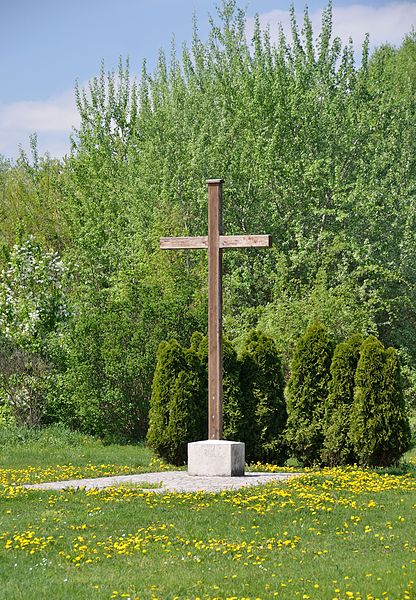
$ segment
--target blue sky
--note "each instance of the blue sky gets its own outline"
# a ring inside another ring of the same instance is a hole
[[[75,80],[83,84],[98,73],[102,59],[108,69],[116,67],[119,56],[130,57],[131,71],[139,72],[144,57],[152,69],[161,46],[168,50],[173,34],[178,45],[190,40],[192,33],[192,16],[196,13],[201,37],[205,39],[209,26],[209,14],[215,15],[216,0],[36,0],[0,0],[0,143],[0,154],[13,158],[17,156],[19,142],[26,149],[30,133],[37,131],[40,152],[49,151],[52,156],[62,156],[68,152],[70,130],[78,121],[73,92]],[[334,32],[345,40],[351,35],[358,49],[367,30],[374,46],[387,42],[398,45],[406,32],[416,25],[416,0],[333,0]],[[287,26],[290,0],[240,0],[239,6],[247,8],[247,35],[250,36],[253,15],[259,12],[262,24],[270,24],[273,35],[278,21]],[[315,27],[319,22],[321,10],[327,5],[327,0],[309,0],[308,5]],[[295,10],[301,14],[305,4],[303,0],[295,0]]]

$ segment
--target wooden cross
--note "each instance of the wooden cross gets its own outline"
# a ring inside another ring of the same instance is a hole
[[[194,237],[170,237],[160,238],[160,249],[208,249],[208,315],[208,439],[222,440],[223,428],[222,401],[223,390],[222,381],[222,249],[227,248],[260,247],[270,247],[272,243],[270,235],[250,235],[222,236],[222,179],[212,179],[208,182],[208,236]]]

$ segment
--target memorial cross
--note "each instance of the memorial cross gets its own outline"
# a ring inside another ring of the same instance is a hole
[[[261,247],[271,247],[271,235],[246,235],[226,236],[222,235],[222,179],[212,179],[208,182],[208,236],[194,237],[166,237],[160,238],[160,249],[208,249],[208,255],[208,382],[208,439],[218,440],[222,439],[223,428],[222,401],[223,388],[222,383],[222,250],[226,248]]]

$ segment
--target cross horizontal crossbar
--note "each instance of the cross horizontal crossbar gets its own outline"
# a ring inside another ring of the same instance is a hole
[[[256,247],[272,247],[272,239],[270,235],[250,235],[224,236],[220,235],[219,238],[219,248],[233,248]],[[208,236],[201,236],[199,237],[170,237],[160,238],[160,249],[208,249]]]

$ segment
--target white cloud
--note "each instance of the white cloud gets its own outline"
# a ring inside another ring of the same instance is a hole
[[[0,105],[0,153],[10,157],[15,157],[18,152],[18,145],[22,144],[23,148],[27,148],[30,134],[36,132],[38,135],[39,149],[41,153],[48,151],[52,156],[61,157],[69,152],[69,138],[72,128],[79,126],[79,117],[75,103],[74,90],[68,90],[42,101],[21,101]]]
[[[359,49],[367,32],[370,34],[370,45],[374,47],[387,42],[394,45],[399,45],[405,34],[411,31],[412,27],[416,27],[416,4],[412,2],[399,2],[389,3],[381,6],[374,1],[374,5],[353,4],[341,7],[333,6],[333,35],[341,38],[345,44],[350,36],[353,40],[355,49]],[[290,34],[290,17],[288,11],[276,10],[259,15],[262,27],[270,26],[272,39],[277,39],[278,23],[282,24],[285,34]],[[310,13],[314,32],[319,33],[321,26],[321,9]],[[250,19],[247,24],[247,33],[250,38],[253,32],[254,20]],[[303,22],[303,12],[297,12],[296,16],[300,30]]]
[[[372,45],[377,46],[386,42],[396,45],[400,44],[405,34],[409,32],[416,23],[416,4],[407,2],[400,2],[379,7],[375,6],[370,6],[356,5],[334,8],[334,34],[344,40],[350,36],[359,43],[368,31],[370,35],[370,40]]]

